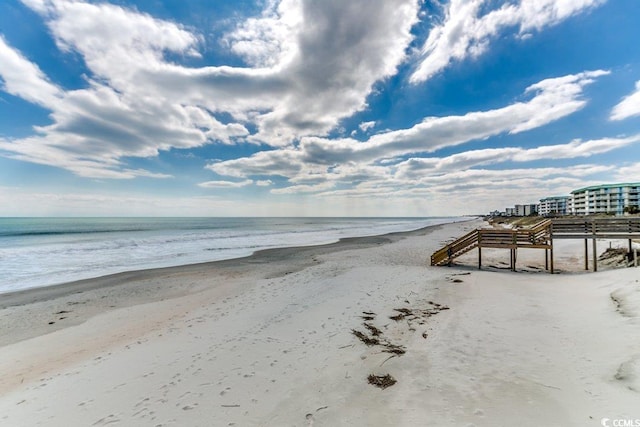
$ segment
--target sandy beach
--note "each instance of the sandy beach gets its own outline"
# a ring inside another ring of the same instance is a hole
[[[503,269],[510,259],[507,251],[483,251],[483,271],[476,269],[475,251],[463,256],[453,267],[430,267],[428,257],[441,245],[484,223],[476,220],[383,236],[348,239],[332,245],[268,250],[243,259],[126,273],[0,296],[0,426],[316,426],[602,426],[605,419],[640,420],[640,268],[626,268],[583,273],[582,242],[563,241],[555,252],[557,275],[545,273],[543,251],[520,251],[516,273]]]

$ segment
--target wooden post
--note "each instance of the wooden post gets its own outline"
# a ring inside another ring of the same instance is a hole
[[[585,260],[585,270],[588,270],[588,239],[584,239]]]
[[[597,247],[596,238],[594,234],[593,239],[593,271],[596,272],[597,272]]]
[[[511,248],[510,251],[510,256],[511,264],[510,266],[512,271],[516,271],[516,250],[515,248]]]
[[[596,221],[592,219],[592,230],[593,250],[593,271],[597,273],[597,253],[596,232]]]
[[[482,256],[481,249],[481,240],[482,242],[481,235],[481,230],[478,230],[478,238],[477,242],[478,246],[478,269],[480,270],[482,265],[482,261],[481,256]]]
[[[550,240],[550,271],[552,275],[554,272],[554,256],[553,243],[553,239],[551,235]]]
[[[545,249],[545,270],[548,271],[549,269],[549,256],[548,258],[549,253],[548,249]]]
[[[550,273],[552,274],[554,273],[553,262],[553,223],[551,223],[549,227],[549,243],[550,247],[549,251],[550,259]]]

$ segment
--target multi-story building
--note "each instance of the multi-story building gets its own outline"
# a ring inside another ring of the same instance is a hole
[[[515,214],[515,208],[505,208],[505,215],[508,216],[514,216]]]
[[[609,214],[622,215],[626,207],[640,207],[640,183],[622,183],[618,184],[606,184],[582,188],[571,192],[570,210],[573,215]]]
[[[528,216],[533,214],[537,212],[537,205],[535,204],[527,204],[521,205],[517,204],[516,206],[515,204],[514,215],[517,216]]]
[[[564,215],[568,214],[569,196],[553,196],[541,199],[538,208],[538,214],[542,216]]]

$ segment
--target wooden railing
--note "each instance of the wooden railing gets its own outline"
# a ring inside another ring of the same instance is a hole
[[[553,238],[565,239],[568,238],[589,238],[595,235],[602,238],[633,238],[640,237],[640,218],[636,217],[630,218],[601,218],[557,219],[553,220],[552,231]]]
[[[431,265],[442,265],[450,263],[455,258],[478,246],[478,234],[479,230],[476,229],[448,244],[431,255]]]
[[[594,271],[597,271],[596,246],[596,240],[600,238],[609,239],[629,239],[629,252],[632,253],[632,246],[631,239],[640,238],[640,217],[616,218],[567,218],[548,220],[544,220],[527,229],[476,229],[448,244],[431,255],[431,265],[441,265],[450,264],[453,259],[477,247],[479,251],[479,267],[481,263],[481,248],[506,248],[511,249],[512,269],[515,269],[515,261],[517,248],[536,248],[550,250],[551,273],[553,270],[553,239],[593,239]],[[545,267],[549,260],[545,253]],[[587,259],[587,253],[585,248],[585,260]],[[589,262],[585,261],[586,269]]]
[[[433,253],[431,257],[431,265],[442,265],[449,264],[452,260],[465,253],[477,247],[510,248],[524,247],[537,248],[547,248],[550,235],[551,220],[544,220],[527,229],[476,229],[448,244],[439,250]]]

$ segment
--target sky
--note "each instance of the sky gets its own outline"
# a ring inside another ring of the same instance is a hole
[[[102,0],[3,0],[0,4],[0,216],[442,216],[484,213],[598,184],[640,181],[640,2],[636,0],[259,0]]]

